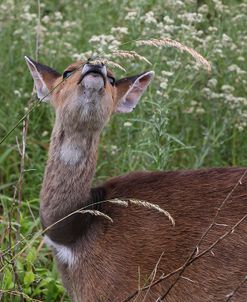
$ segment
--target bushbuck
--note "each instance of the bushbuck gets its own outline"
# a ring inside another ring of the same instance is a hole
[[[96,187],[91,187],[95,171],[100,133],[113,114],[132,112],[154,76],[152,71],[116,80],[113,74],[102,62],[76,62],[71,65],[61,74],[51,68],[26,57],[26,61],[34,81],[38,97],[49,102],[55,110],[56,116],[51,138],[48,158],[40,196],[40,216],[42,225],[45,231],[45,241],[51,247],[64,285],[72,301],[94,302],[103,301],[157,301],[180,302],[230,301],[247,302],[247,286],[245,282],[247,274],[247,180],[245,168],[215,168],[191,171],[149,172],[139,171],[112,178]],[[131,202],[131,200],[144,201],[151,203],[169,212],[175,221],[175,225],[161,212]],[[115,200],[115,203],[106,201]]]

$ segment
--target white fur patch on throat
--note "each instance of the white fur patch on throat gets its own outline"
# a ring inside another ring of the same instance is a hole
[[[75,264],[76,259],[74,254],[70,248],[56,243],[52,240],[46,235],[44,237],[44,241],[47,245],[49,247],[54,250],[56,257],[59,261],[70,266],[73,266],[74,262]]]
[[[77,164],[80,159],[81,159],[83,155],[83,151],[81,150],[79,146],[71,144],[72,143],[68,141],[64,141],[61,147],[60,152],[60,157],[63,162],[67,164],[73,165]]]

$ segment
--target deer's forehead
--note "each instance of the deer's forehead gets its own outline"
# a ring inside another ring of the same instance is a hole
[[[71,70],[78,69],[83,66],[86,62],[82,61],[78,61],[76,62],[75,62],[69,65],[65,70]]]

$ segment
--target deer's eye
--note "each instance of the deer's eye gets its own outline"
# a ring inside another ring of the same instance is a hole
[[[114,86],[115,84],[115,78],[110,76],[107,76],[108,79],[111,85]]]
[[[63,75],[63,79],[67,78],[74,72],[70,70],[68,70],[64,72]]]

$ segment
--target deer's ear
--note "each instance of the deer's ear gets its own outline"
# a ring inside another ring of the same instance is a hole
[[[150,71],[133,77],[130,77],[124,78],[116,82],[117,94],[117,103],[115,111],[117,112],[126,113],[131,112],[136,106],[143,93],[144,93],[151,81],[154,76],[154,71]]]
[[[38,98],[43,101],[49,101],[49,96],[45,97],[51,90],[56,79],[62,75],[60,74],[51,68],[45,65],[39,63],[26,56],[25,55],[25,59],[31,74],[34,80],[35,85]]]

